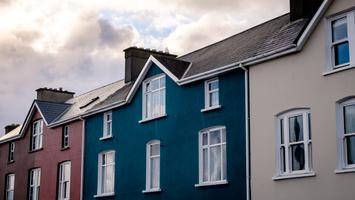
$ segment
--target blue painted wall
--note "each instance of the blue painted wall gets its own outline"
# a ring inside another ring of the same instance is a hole
[[[222,108],[214,111],[204,113],[200,112],[204,107],[204,80],[183,86],[179,86],[166,74],[166,109],[167,117],[141,124],[137,122],[142,119],[142,87],[139,88],[131,103],[122,107],[113,110],[113,139],[102,141],[98,140],[102,136],[103,124],[103,113],[91,116],[86,119],[86,126],[84,184],[84,199],[94,199],[97,189],[97,177],[98,155],[101,151],[116,150],[115,196],[103,199],[135,200],[144,199],[159,199],[174,200],[201,199],[246,200],[246,190],[245,125],[245,103],[244,72],[238,69],[223,75],[219,76],[220,100]],[[226,126],[227,148],[227,178],[230,183],[226,185],[202,187],[197,188],[193,185],[198,184],[198,166],[199,162],[198,153],[198,134],[200,130],[217,125]],[[145,188],[146,143],[154,139],[161,140],[161,174],[160,185],[163,192],[145,194],[141,193]],[[158,67],[153,65],[145,78],[163,73]]]

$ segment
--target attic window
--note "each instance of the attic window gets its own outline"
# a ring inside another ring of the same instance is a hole
[[[85,108],[90,105],[94,102],[98,100],[99,98],[100,97],[96,97],[91,100],[91,101],[84,105],[78,108],[82,109]]]

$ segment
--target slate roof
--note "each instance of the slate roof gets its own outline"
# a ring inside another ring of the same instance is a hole
[[[166,58],[168,57],[154,55],[154,59],[155,58],[162,64],[173,74],[179,79],[181,79],[184,74],[190,65],[190,62],[188,62],[181,60],[173,58]]]
[[[0,143],[17,136],[19,135],[22,127],[22,125],[21,125],[17,127],[8,133],[0,137]]]
[[[308,19],[302,19],[292,22],[290,20],[290,14],[286,14],[281,16],[230,37],[223,40],[200,49],[179,57],[177,59],[193,63],[183,78],[187,78],[191,76],[221,67],[263,54],[285,47],[295,44],[297,40],[307,24]]]
[[[49,102],[45,101],[35,100],[36,105],[37,103],[38,108],[42,114],[43,116],[43,117],[48,124],[52,123],[54,120],[66,110],[70,107],[70,104],[65,103],[61,103]]]
[[[95,105],[99,104],[105,100],[108,97],[114,93],[118,90],[125,86],[124,80],[120,80],[104,86],[74,97],[65,103],[70,104],[70,107],[55,120],[54,124],[58,123],[78,117],[82,114],[94,107]]]
[[[92,109],[88,110],[88,112],[102,108],[104,108],[114,103],[123,102],[126,98],[128,94],[133,86],[134,85],[133,82],[131,82],[126,84],[118,90],[112,94],[103,101],[99,103],[92,107]]]

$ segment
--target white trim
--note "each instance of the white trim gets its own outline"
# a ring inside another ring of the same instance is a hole
[[[69,200],[70,198],[71,180],[71,162],[69,161],[64,162],[60,163],[59,167],[58,186],[58,200]],[[65,193],[64,188],[65,188],[68,190],[69,196],[66,198],[62,197],[67,193]],[[70,175],[66,174],[65,166],[69,166],[69,174]],[[69,187],[64,187],[65,184],[68,184]],[[66,179],[64,178],[68,176],[70,178]]]
[[[230,183],[226,180],[221,180],[223,181],[219,181],[208,183],[203,183],[195,184],[195,187],[204,187],[209,186],[224,185],[228,184]]]
[[[103,113],[103,133],[101,138],[100,139],[100,140],[110,138],[113,136],[112,126],[113,122],[112,118],[113,114],[112,116],[112,111],[108,111],[108,112]],[[109,120],[107,119],[108,117],[109,115]],[[109,129],[109,134],[108,132]]]
[[[161,191],[160,184],[160,178],[161,170],[160,166],[161,160],[161,142],[158,140],[151,140],[153,141],[149,141],[146,145],[146,184],[145,189],[143,192],[143,193],[154,192],[159,192]],[[155,159],[153,158],[158,158],[159,160],[158,177],[158,186],[157,188],[153,188],[151,184],[152,177],[151,176],[152,171],[151,166],[152,159]],[[158,145],[159,149],[159,154],[155,155],[151,155],[151,149],[153,145]]]
[[[280,179],[280,177],[292,177],[297,176],[300,174],[313,174],[312,159],[312,139],[309,137],[311,133],[310,126],[311,128],[310,119],[310,109],[293,109],[290,111],[284,112],[276,117],[276,143],[275,147],[276,159],[276,176],[275,174],[276,179]],[[298,116],[302,116],[303,140],[291,142],[289,138],[289,119],[292,117],[296,117]],[[292,168],[291,145],[304,144],[304,169],[298,170],[293,171]],[[281,150],[282,146],[284,149],[284,157],[281,157]],[[285,166],[281,167],[281,162],[284,162]],[[283,138],[283,142],[282,144],[281,138]]]
[[[158,189],[144,190],[141,192],[145,194],[148,193],[158,193],[162,191],[160,188]]]
[[[115,193],[108,193],[104,194],[98,194],[93,196],[94,198],[98,198],[107,197],[115,196]]]
[[[220,105],[216,105],[218,106],[215,106],[207,108],[201,109],[201,112],[206,112],[220,109],[221,108],[223,107]]]
[[[205,81],[204,84],[204,107],[203,111],[211,110],[221,106],[220,103],[220,98],[219,87],[220,89],[219,83],[219,79],[217,76],[216,78],[210,79]],[[212,102],[210,102],[210,95],[214,93],[217,93],[218,97],[218,104],[216,105],[211,105]],[[216,89],[210,90],[209,87],[210,84],[214,82],[218,82],[217,83],[218,88]]]
[[[35,151],[40,149],[43,148],[43,119],[38,119],[32,123],[31,137],[30,146],[31,144],[30,149],[31,151]],[[35,124],[38,128],[39,129],[35,129]]]
[[[110,196],[114,195],[115,191],[115,171],[116,165],[115,150],[110,150],[108,151],[104,151],[99,153],[98,156],[98,167],[97,186],[97,193],[94,197]],[[113,172],[114,174],[112,178],[113,178],[113,192],[105,193],[102,190],[102,167],[113,166]],[[108,164],[103,164],[102,155],[112,154],[113,160],[113,162]]]
[[[355,68],[355,64],[353,65],[348,65],[344,67],[338,68],[324,73],[321,75],[325,76],[340,72],[354,68]]]
[[[355,172],[355,168],[351,168],[349,169],[337,169],[333,172],[337,174],[350,173],[354,173]]]
[[[277,175],[273,177],[272,176],[272,180],[277,181],[277,180],[292,179],[299,178],[310,177],[314,177],[316,176],[315,172],[312,171],[307,173],[292,174],[279,176]]]
[[[112,136],[107,136],[99,138],[100,142],[101,141],[112,139],[115,137],[111,135]]]
[[[138,123],[143,123],[158,119],[167,117],[169,115],[165,114],[163,115],[151,118],[143,119],[144,120],[139,120]]]
[[[204,129],[199,131],[198,135],[198,139],[199,169],[199,180],[197,185],[213,185],[218,184],[218,183],[227,181],[227,173],[227,141],[227,136],[226,127],[224,126],[214,126],[216,127],[212,127]],[[217,180],[215,181],[211,180],[210,173],[210,149],[217,146],[221,148],[220,154],[221,152],[220,158],[221,172],[220,176],[221,180]],[[203,177],[204,170],[203,168],[203,150],[207,150],[207,165],[208,177],[204,182]],[[210,144],[210,135],[212,131],[216,131],[218,130],[220,134],[220,143],[212,144]],[[203,145],[203,135],[204,135],[207,134],[207,144]],[[223,158],[223,153],[224,153],[226,154],[225,162]],[[226,171],[224,171],[224,167]],[[225,149],[225,152],[224,151],[223,149]],[[225,139],[225,141],[222,140]]]

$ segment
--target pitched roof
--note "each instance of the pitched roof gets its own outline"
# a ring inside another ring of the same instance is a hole
[[[154,55],[153,57],[155,58],[163,65],[173,74],[179,79],[181,79],[191,63],[181,60],[173,58],[166,58],[168,57]]]
[[[177,59],[193,63],[183,78],[185,78],[224,66],[241,61],[279,49],[291,45],[295,43],[307,24],[308,19],[303,19],[292,22],[290,20],[290,14],[286,14],[281,16],[230,37],[223,40],[200,49],[179,57]]]
[[[65,122],[69,121],[78,117],[95,106],[95,105],[99,104],[105,100],[108,97],[117,91],[125,86],[124,80],[120,80],[109,84],[95,89],[83,94],[74,97],[65,103],[70,104],[70,107],[56,119],[55,120],[52,125],[57,125],[63,122]]]
[[[50,124],[52,122],[61,114],[66,110],[69,108],[70,104],[64,103],[58,103],[45,101],[35,100],[35,103],[40,112],[47,123],[48,124]]]
[[[22,127],[22,125],[21,125],[17,127],[8,133],[0,137],[0,143],[6,142],[8,140],[19,135]]]

